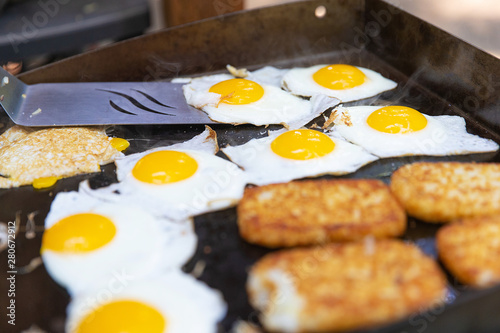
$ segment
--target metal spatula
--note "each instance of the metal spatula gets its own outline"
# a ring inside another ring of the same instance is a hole
[[[213,123],[205,113],[190,106],[186,102],[182,92],[182,84],[167,82],[106,82],[84,83],[46,83],[27,85],[4,70],[0,66],[0,105],[14,123],[24,126],[40,126],[138,124],[208,124]]]

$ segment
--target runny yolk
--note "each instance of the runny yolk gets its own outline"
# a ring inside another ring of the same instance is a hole
[[[421,130],[427,126],[427,120],[418,110],[403,106],[385,106],[373,112],[368,116],[367,121],[369,126],[378,131],[393,134],[402,134],[414,132]]]
[[[247,104],[255,102],[260,99],[261,99],[264,94],[264,90],[262,86],[255,82],[250,80],[244,79],[236,78],[220,82],[212,86],[209,90],[209,92],[220,94],[222,96],[220,102],[225,104],[236,105]]]
[[[186,153],[177,151],[167,151],[159,151],[148,154],[140,159],[135,165],[132,171],[133,176],[138,180],[147,183],[158,185],[160,185],[177,182],[191,177],[198,170],[198,164],[195,159]]]
[[[278,155],[285,158],[297,160],[308,160],[324,156],[332,152],[335,148],[335,144],[332,139],[323,133],[317,131],[306,129],[301,129],[299,130],[294,130],[286,132],[280,135],[272,141],[271,146],[272,151]]]
[[[109,243],[114,237],[116,233],[116,227],[110,219],[101,215],[90,213],[82,213],[69,216],[60,220],[44,232],[42,239],[42,243],[41,252],[48,250],[67,253],[80,253],[93,251]]]
[[[36,189],[42,189],[51,187],[61,178],[59,177],[51,176],[49,177],[45,177],[34,179],[32,186]]]
[[[360,85],[364,83],[366,78],[365,74],[360,70],[354,66],[341,64],[334,64],[322,68],[317,71],[313,74],[313,80],[320,85],[326,88],[335,90],[339,90],[350,89]]]
[[[125,300],[108,303],[98,308],[86,316],[79,324],[76,333],[93,333],[97,332],[116,333],[141,333],[145,332],[152,333],[160,333],[164,332],[168,322],[160,312],[151,306],[137,301]]]
[[[120,138],[112,138],[110,141],[111,146],[117,150],[121,152],[128,148],[130,145],[130,144],[127,140]]]

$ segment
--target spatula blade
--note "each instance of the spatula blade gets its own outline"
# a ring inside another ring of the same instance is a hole
[[[5,83],[0,89],[1,105],[15,123],[19,125],[36,127],[41,126],[94,125],[168,124],[209,124],[213,123],[205,113],[188,105],[182,93],[182,84],[167,82],[105,82],[83,83],[46,83],[31,85],[26,85],[12,76],[4,75]]]

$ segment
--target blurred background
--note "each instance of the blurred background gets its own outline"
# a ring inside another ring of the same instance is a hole
[[[73,55],[95,49],[114,42],[173,26],[245,9],[251,9],[290,2],[295,0],[0,0],[0,64],[13,73],[24,71]],[[500,0],[387,0],[391,3],[437,26],[495,56],[500,58]]]
[[[500,0],[386,0],[390,3],[428,22],[433,24],[450,33],[474,45],[475,46],[500,58]],[[290,2],[290,0],[245,0],[245,8],[254,8],[276,4]]]

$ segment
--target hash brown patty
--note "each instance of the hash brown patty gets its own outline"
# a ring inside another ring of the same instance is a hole
[[[457,219],[500,213],[500,164],[490,163],[475,163],[441,162],[437,163],[421,162],[406,165],[394,172],[391,178],[391,189],[395,195],[410,215],[427,222],[442,223]]]
[[[336,241],[350,241],[363,239],[367,234],[379,238],[392,237],[402,235],[406,229],[406,215],[403,208],[392,195],[388,186],[377,180],[310,180],[268,185],[246,189],[244,195],[237,208],[239,232],[242,237],[249,242],[269,247],[285,247],[315,244]]]
[[[446,278],[435,261],[423,253],[417,246],[397,240],[375,240],[371,238],[362,242],[348,243],[335,243],[317,247],[282,250],[267,255],[257,262],[251,269],[247,283],[247,290],[251,305],[261,311],[260,320],[268,331],[304,332],[320,332],[341,331],[378,326],[404,318],[444,302],[446,295]]]
[[[480,288],[487,287],[500,283],[500,215],[494,215],[469,219],[465,219],[458,222],[447,225],[439,230],[436,237],[436,241],[439,255],[441,260],[445,266],[460,282]]]

